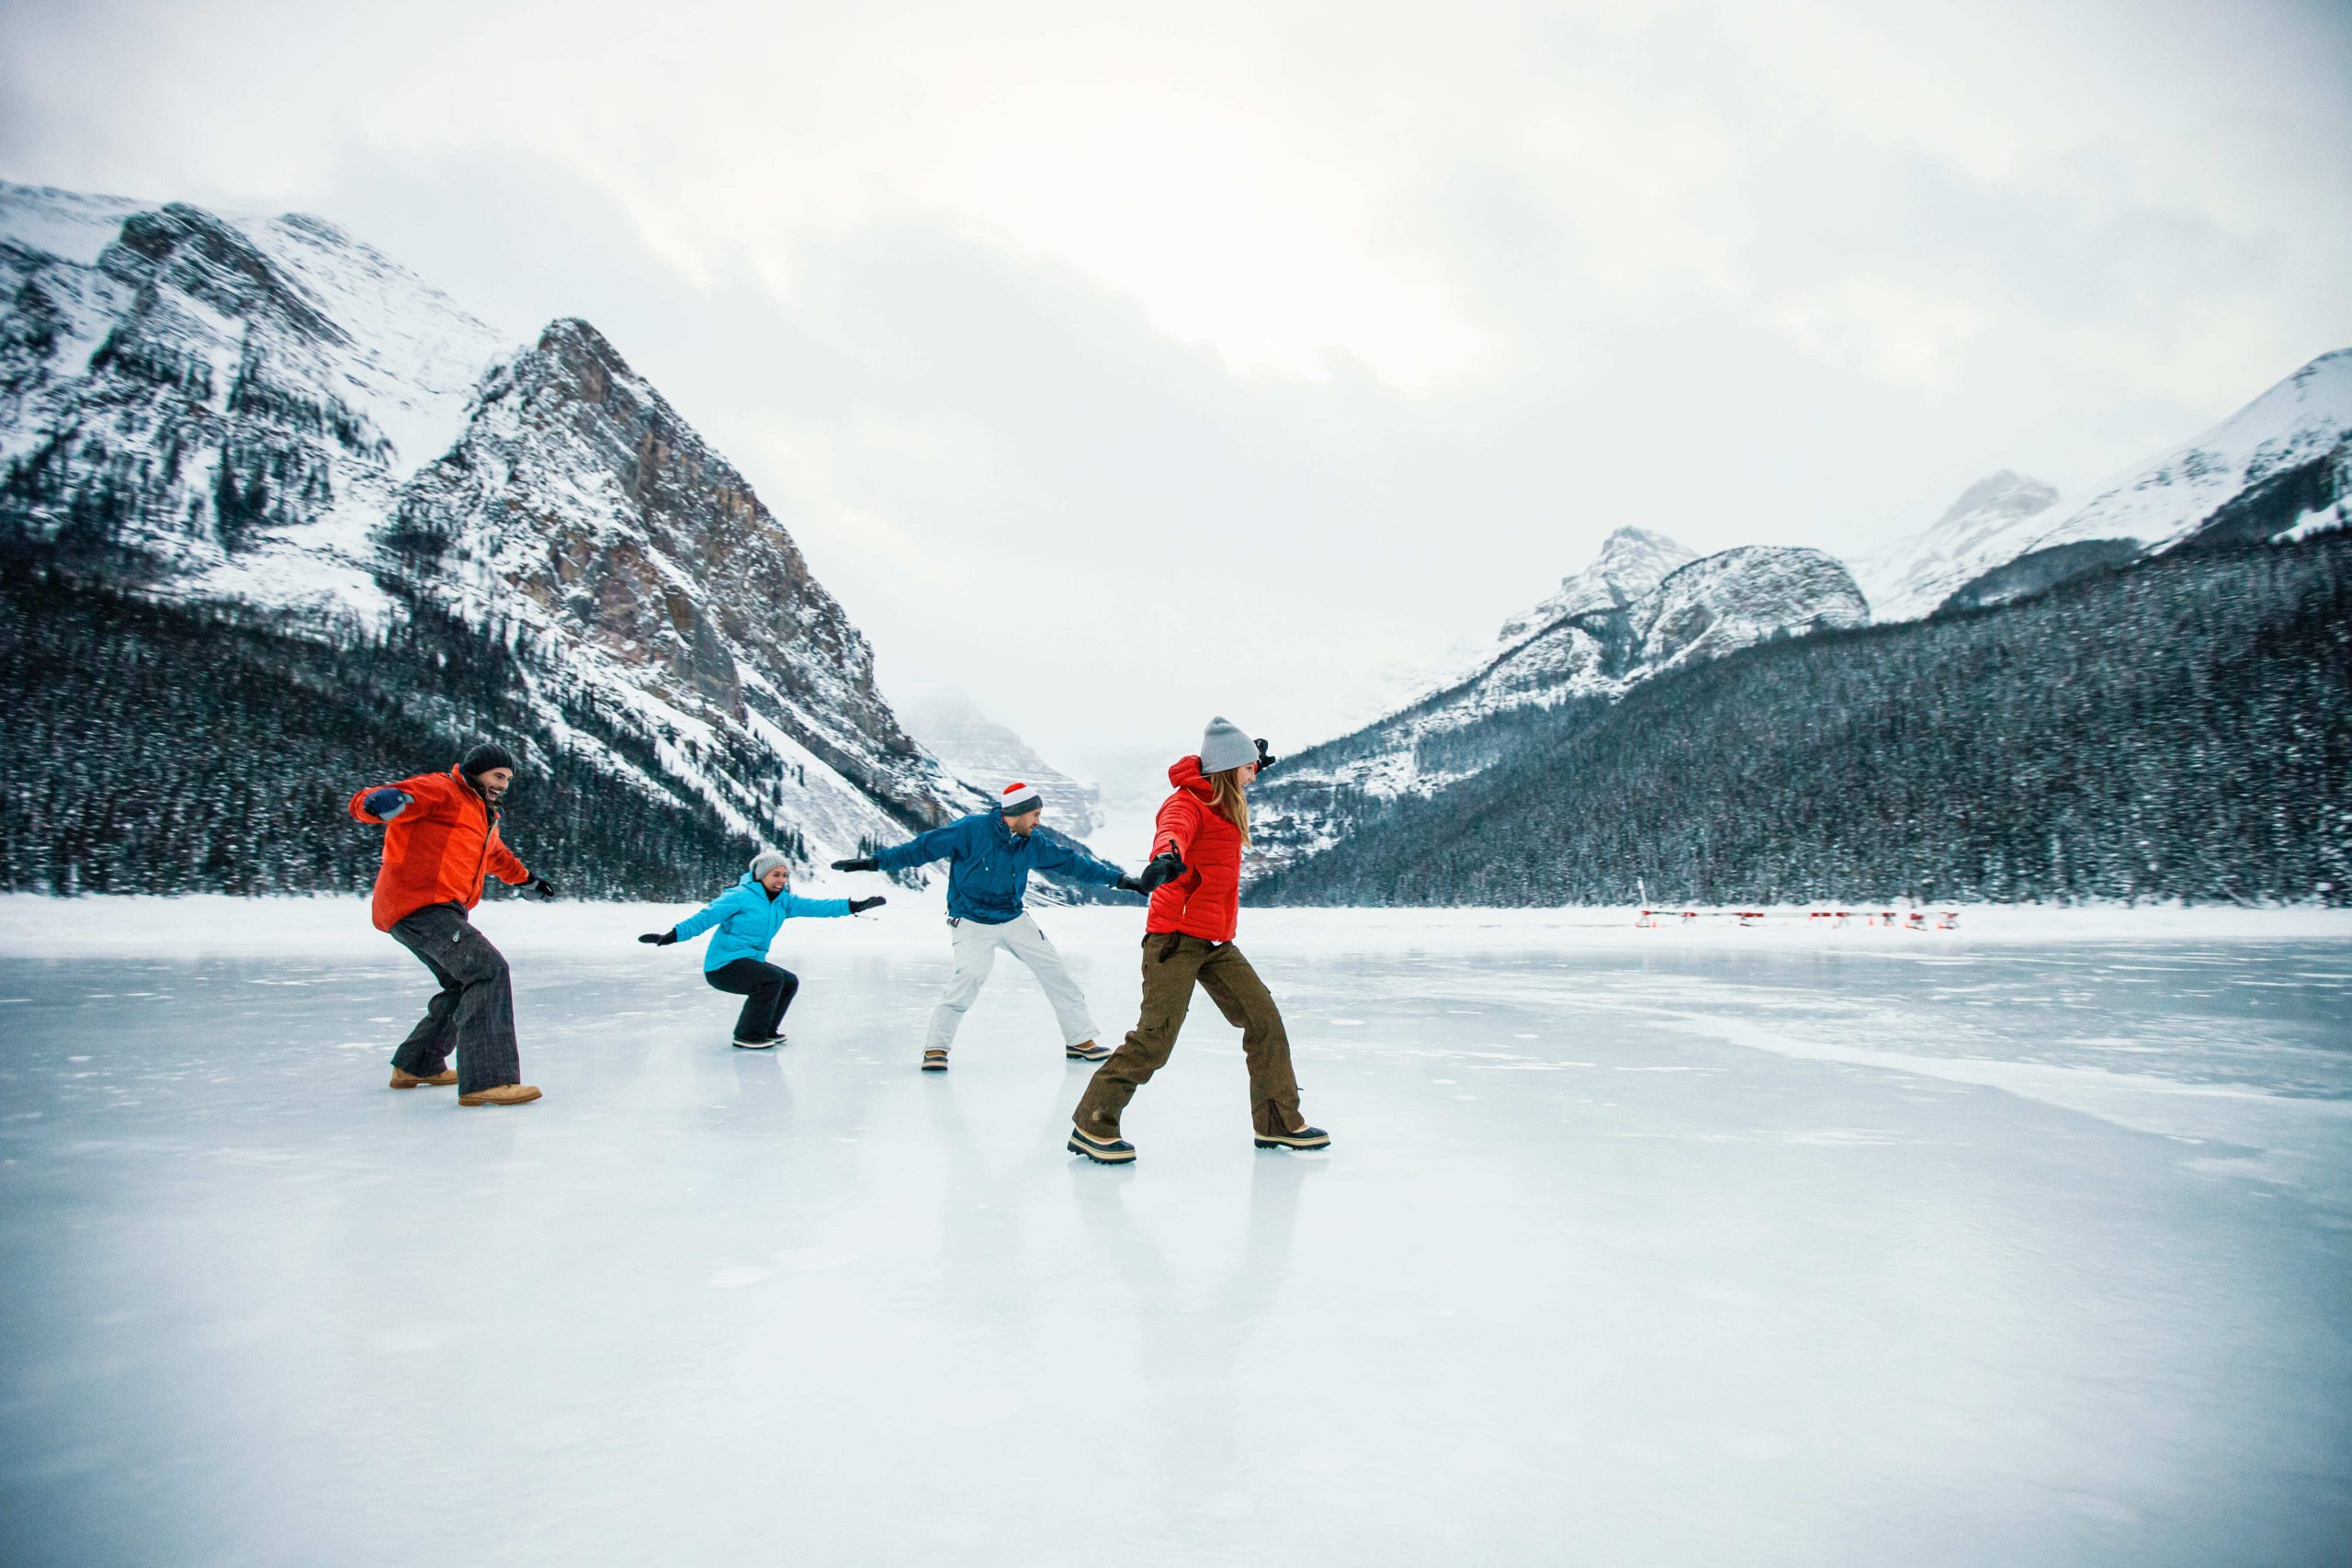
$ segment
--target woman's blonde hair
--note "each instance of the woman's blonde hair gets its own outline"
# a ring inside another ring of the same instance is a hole
[[[1210,775],[1215,809],[1238,828],[1244,845],[1250,841],[1249,806],[1239,767],[1221,771]]]

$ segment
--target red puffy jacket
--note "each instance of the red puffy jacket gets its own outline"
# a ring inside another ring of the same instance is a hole
[[[413,803],[385,825],[382,858],[374,887],[371,916],[378,930],[387,931],[415,909],[452,901],[469,910],[478,903],[488,874],[512,886],[531,881],[530,873],[499,839],[497,810],[453,768],[447,773],[418,775],[392,784],[413,797]],[[364,797],[383,785],[369,785],[356,793],[349,803],[350,815],[364,823],[383,821],[364,809]]]
[[[1151,896],[1147,922],[1148,933],[1182,933],[1220,942],[1233,940],[1238,924],[1238,878],[1244,844],[1241,830],[1213,806],[1213,786],[1202,772],[1198,756],[1187,756],[1171,766],[1168,773],[1175,791],[1157,813],[1152,855],[1172,847],[1186,865],[1185,874],[1158,888]]]

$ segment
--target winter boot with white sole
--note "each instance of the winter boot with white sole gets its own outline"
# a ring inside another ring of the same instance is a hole
[[[1112,1055],[1112,1051],[1091,1040],[1066,1046],[1066,1058],[1072,1061],[1097,1062],[1102,1061]]]

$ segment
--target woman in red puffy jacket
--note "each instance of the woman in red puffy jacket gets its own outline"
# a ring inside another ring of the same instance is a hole
[[[1136,1089],[1168,1061],[1197,984],[1242,1032],[1257,1147],[1303,1150],[1329,1146],[1329,1135],[1301,1116],[1286,1032],[1272,996],[1232,939],[1237,927],[1240,863],[1249,834],[1246,787],[1272,757],[1221,716],[1208,725],[1199,754],[1183,758],[1169,770],[1174,791],[1156,817],[1153,862],[1139,880],[1159,886],[1151,897],[1143,944],[1141,1015],[1136,1027],[1096,1071],[1075,1113],[1069,1150],[1106,1165],[1132,1162],[1136,1150],[1120,1136],[1119,1117]]]

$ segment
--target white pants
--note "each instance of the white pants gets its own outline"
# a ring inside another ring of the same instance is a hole
[[[986,982],[1000,949],[1008,952],[1029,967],[1038,980],[1053,1008],[1068,1045],[1093,1040],[1097,1032],[1083,996],[1058,953],[1030,915],[1025,912],[1011,921],[993,925],[965,919],[951,927],[955,965],[953,976],[932,1017],[925,1040],[925,1049],[949,1049],[964,1015]]]

